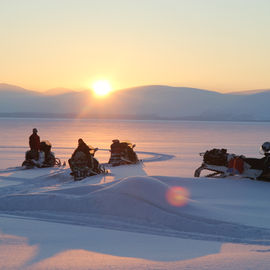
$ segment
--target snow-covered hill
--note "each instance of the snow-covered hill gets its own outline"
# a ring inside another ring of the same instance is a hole
[[[97,99],[92,95],[90,91],[73,91],[61,93],[53,95],[42,94],[31,91],[22,90],[18,91],[18,87],[14,87],[2,84],[0,87],[0,114],[3,116],[17,116],[30,114],[28,116],[37,116],[66,117],[92,117],[138,119],[173,119],[196,120],[224,120],[265,121],[270,120],[270,110],[268,103],[270,96],[269,90],[262,91],[251,93],[248,95],[239,93],[237,94],[223,94],[213,91],[183,87],[175,87],[155,85],[149,86],[136,87],[113,92],[108,98],[101,99]]]

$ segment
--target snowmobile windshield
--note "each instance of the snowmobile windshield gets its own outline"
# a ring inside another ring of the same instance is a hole
[[[52,147],[51,143],[47,140],[43,140],[45,141],[41,141],[40,144],[40,150],[46,152],[46,153],[50,151],[51,151],[51,147]]]
[[[47,140],[45,140],[40,143],[43,143],[47,146],[52,146],[52,144]]]
[[[91,155],[95,155],[94,154],[96,150],[96,148],[92,147],[94,146],[88,145],[90,149],[90,151],[89,151]]]
[[[132,142],[131,142],[127,140],[123,141],[120,142],[123,143],[127,144],[128,147],[133,148],[133,146]]]

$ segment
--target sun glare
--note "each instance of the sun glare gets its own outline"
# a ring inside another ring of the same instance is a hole
[[[98,81],[94,83],[92,87],[93,89],[93,91],[96,96],[102,97],[108,95],[112,90],[112,88],[109,82],[107,81],[101,80],[103,81]]]

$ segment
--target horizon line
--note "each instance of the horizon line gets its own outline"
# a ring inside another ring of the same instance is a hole
[[[146,85],[139,85],[127,87],[123,88],[113,89],[113,92],[121,91],[126,90],[145,87],[158,86],[176,88],[182,88],[195,89],[207,91],[216,92],[222,94],[239,94],[248,92],[251,93],[261,92],[270,90],[270,87],[268,88],[249,89],[243,90],[227,91],[207,89],[202,87],[184,86],[178,86],[166,84],[148,84]],[[48,89],[42,90],[38,90],[30,88],[26,88],[18,85],[5,82],[0,82],[0,86],[5,85],[8,87],[13,87],[22,89],[22,90],[35,92],[43,94],[54,90],[66,90],[66,92],[75,92],[90,91],[93,89],[84,87],[76,88],[61,87],[61,86],[57,87],[53,87]],[[0,91],[2,90],[1,88]]]

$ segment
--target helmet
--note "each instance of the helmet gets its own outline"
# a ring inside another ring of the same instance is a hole
[[[35,127],[33,130],[33,133],[37,133],[38,131]]]
[[[261,147],[261,152],[263,152],[265,154],[269,152],[270,150],[270,142],[264,142]]]

